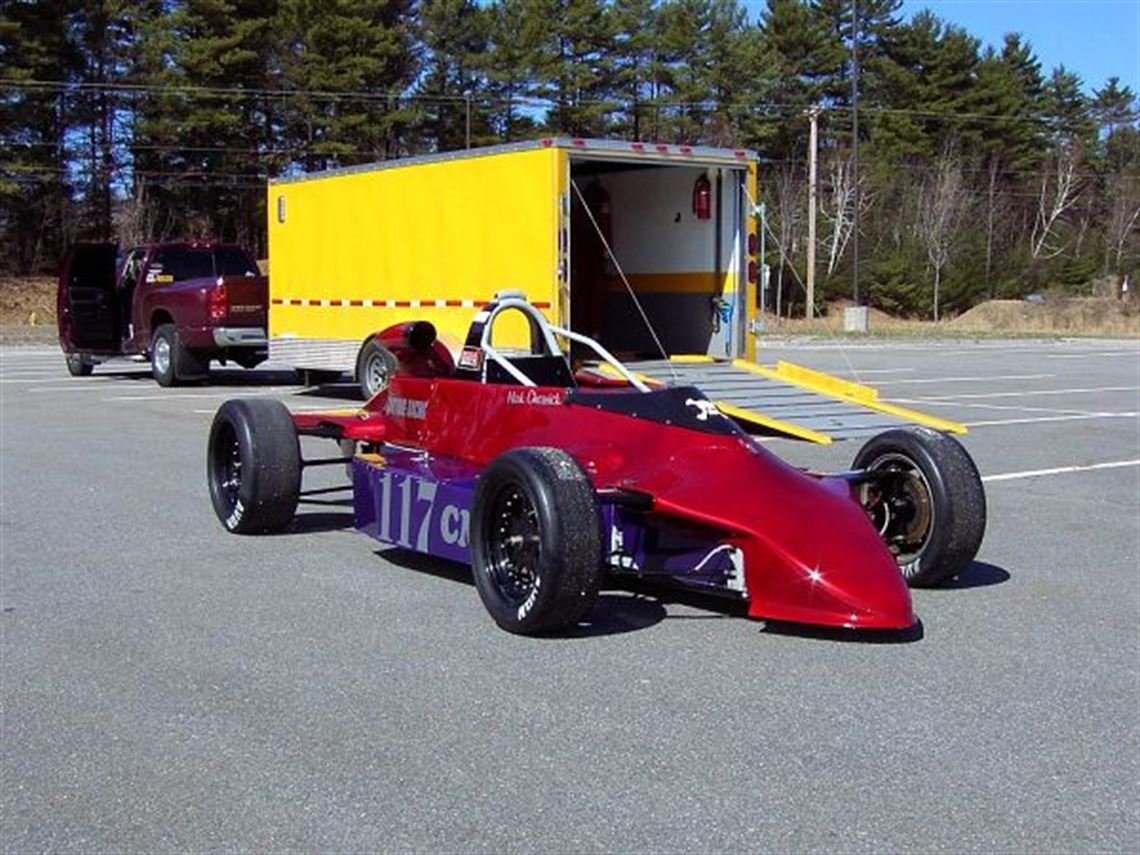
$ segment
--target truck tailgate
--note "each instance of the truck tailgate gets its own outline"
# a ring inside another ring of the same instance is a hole
[[[224,276],[219,279],[225,289],[227,310],[225,320],[219,325],[266,328],[267,323],[267,309],[268,289],[266,279],[261,276]]]

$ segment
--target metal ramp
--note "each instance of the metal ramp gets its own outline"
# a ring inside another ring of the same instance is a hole
[[[643,377],[666,385],[692,385],[698,387],[727,415],[745,425],[823,444],[842,439],[865,438],[888,429],[918,424],[953,433],[966,433],[963,425],[882,401],[876,389],[790,363],[781,361],[773,368],[741,360],[718,360],[703,356],[677,356],[668,360],[639,362],[629,366]]]

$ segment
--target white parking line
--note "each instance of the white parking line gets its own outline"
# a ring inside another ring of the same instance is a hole
[[[1109,462],[1079,466],[1070,466],[991,475],[982,477],[982,482],[993,482],[1038,477],[1076,472],[1140,466],[1140,459],[1132,460]]]
[[[943,400],[908,399],[901,398],[890,400],[897,403],[921,404],[925,407],[945,407],[969,409],[981,409],[991,411],[996,411],[1030,413],[1045,413],[1053,415],[1098,415],[1102,411],[1049,407],[1038,407],[1021,404],[1009,405]]]
[[[107,392],[106,386],[115,385],[121,385],[124,378],[118,377],[109,377],[105,378],[89,377],[74,385],[52,386],[40,386],[25,390],[31,394],[48,394],[60,392]]]
[[[1135,419],[1140,417],[1140,412],[1134,412],[1112,413],[1107,412],[1103,413],[1079,413],[1050,416],[969,422],[963,423],[969,428],[1054,422],[1124,418],[1130,418]]]
[[[888,380],[882,381],[878,385],[931,384],[970,382],[986,382],[1002,380],[1022,380],[1054,378],[1056,375],[1052,373],[1040,373],[1038,374],[1005,375],[971,376],[958,377]]]
[[[225,398],[238,396],[245,397],[286,396],[301,391],[307,387],[297,387],[292,389],[282,388],[264,391],[241,388],[221,390],[213,393],[173,393],[146,395],[126,395],[105,397],[100,400],[116,402],[160,400]]]
[[[907,373],[916,371],[915,367],[908,367],[906,368],[861,369],[849,370],[851,369],[841,369],[829,372],[838,375],[850,375],[855,374],[862,375]]]
[[[1045,356],[1048,359],[1074,359],[1103,358],[1120,357],[1125,356],[1140,359],[1140,350],[1130,350],[1128,351],[1098,352],[1090,352],[1074,354],[1053,354]]]
[[[912,399],[910,403],[917,403],[938,402],[942,401],[951,402],[958,400],[998,398],[1030,396],[1049,396],[1067,394],[1084,394],[1125,391],[1140,392],[1140,386],[1108,386],[1104,387],[1094,387],[1059,389],[967,394],[924,397]]]

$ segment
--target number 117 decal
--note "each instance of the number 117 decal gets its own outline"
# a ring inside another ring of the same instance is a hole
[[[376,478],[376,488],[368,503],[357,502],[357,524],[364,523],[373,530],[378,539],[401,547],[458,561],[469,561],[470,508],[475,486],[474,478],[449,481],[435,481],[400,472],[388,471]]]

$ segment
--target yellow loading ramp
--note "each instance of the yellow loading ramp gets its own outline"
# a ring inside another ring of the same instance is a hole
[[[865,438],[888,429],[917,424],[943,431],[962,434],[967,431],[963,425],[882,401],[876,389],[784,361],[768,367],[741,360],[718,360],[705,356],[675,356],[668,360],[640,362],[631,365],[640,375],[665,384],[696,386],[726,414],[744,425],[824,444],[840,439]]]

